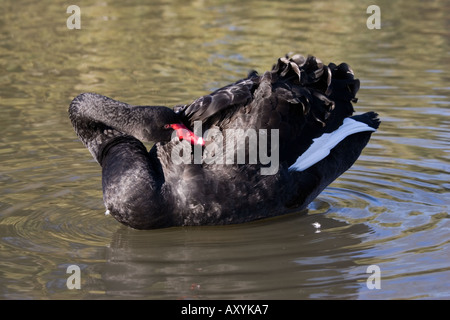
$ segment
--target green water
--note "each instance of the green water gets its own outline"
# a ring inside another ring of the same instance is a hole
[[[80,1],[76,3],[81,9],[81,30],[69,30],[66,25],[68,1],[23,1],[1,0],[0,35],[0,299],[98,299],[121,298],[156,299],[272,299],[400,299],[450,299],[449,191],[450,187],[450,44],[449,1],[376,1],[381,10],[381,29],[369,30],[366,25],[368,7],[373,1],[169,1]],[[141,231],[126,228],[104,213],[101,189],[101,170],[75,135],[67,115],[67,108],[72,98],[82,92],[94,91],[131,104],[175,105],[188,102],[212,90],[244,77],[250,69],[266,71],[286,52],[314,54],[325,62],[348,62],[361,82],[357,112],[373,110],[379,113],[383,123],[356,164],[313,202],[306,213],[235,226],[187,228]],[[78,265],[81,271],[81,289],[69,290],[66,284],[69,265]],[[381,289],[369,290],[367,266],[377,264],[381,271]]]

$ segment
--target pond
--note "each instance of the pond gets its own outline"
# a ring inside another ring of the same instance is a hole
[[[450,299],[450,160],[450,28],[447,1],[379,1],[381,29],[367,28],[369,1],[232,1],[174,0],[136,1],[80,1],[81,29],[67,29],[67,1],[21,1],[3,0],[0,26],[0,299],[402,299]],[[145,231],[132,230],[104,215],[101,186],[101,169],[75,135],[67,115],[69,102],[81,92],[96,92],[131,104],[172,106],[187,103],[215,89],[245,77],[249,70],[268,71],[279,57],[289,52],[315,55],[325,62],[348,62],[361,82],[356,113],[375,110],[383,121],[356,164],[332,184],[304,211],[276,218],[238,225],[214,227],[184,227]],[[68,268],[73,265],[80,269],[80,289],[68,289]],[[371,266],[376,266],[380,276],[379,289],[370,285]]]

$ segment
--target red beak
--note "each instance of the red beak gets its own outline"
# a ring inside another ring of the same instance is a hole
[[[200,145],[204,146],[205,142],[203,138],[197,136],[184,125],[180,124],[176,123],[178,124],[169,124],[164,127],[169,128],[171,128],[175,130],[179,139],[182,140],[186,140],[192,144],[193,145]]]

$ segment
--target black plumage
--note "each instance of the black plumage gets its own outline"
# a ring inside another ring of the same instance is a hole
[[[311,167],[299,170],[295,162],[312,144],[315,139],[337,131],[354,112],[352,104],[359,88],[359,82],[347,64],[324,64],[314,57],[295,56],[280,58],[271,70],[259,75],[254,70],[245,78],[197,99],[191,103],[174,107],[133,106],[93,93],[84,93],[74,99],[69,108],[69,116],[79,137],[102,167],[103,194],[106,208],[119,221],[134,228],[145,229],[184,225],[211,225],[239,223],[282,214],[304,208],[326,187],[354,163],[369,140],[371,133],[380,125],[377,115],[372,112],[351,118],[357,122],[365,124],[361,130],[345,137],[322,159],[317,160]],[[204,145],[189,145],[179,140],[189,137],[182,132],[195,131],[198,123],[205,138]],[[223,154],[228,147],[235,152],[230,165]],[[157,142],[148,153],[141,141]],[[170,124],[179,124],[185,127],[174,134]],[[272,174],[262,174],[264,168],[276,167]],[[174,162],[174,155],[183,157],[184,162]],[[254,157],[261,154],[267,151],[266,157]],[[258,141],[266,138],[266,146]],[[244,158],[238,158],[241,151]]]

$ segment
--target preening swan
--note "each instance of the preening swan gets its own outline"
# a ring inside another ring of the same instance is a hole
[[[346,63],[324,65],[318,58],[295,55],[280,58],[271,70],[260,75],[254,71],[245,78],[197,99],[191,103],[170,108],[162,106],[134,106],[94,93],[84,93],[74,98],[69,107],[69,116],[78,136],[102,168],[103,199],[107,210],[118,221],[133,228],[146,229],[193,225],[217,225],[239,223],[283,214],[304,208],[316,198],[322,190],[354,164],[380,122],[375,112],[353,116],[359,83],[350,67]],[[155,143],[149,153],[141,141]]]

